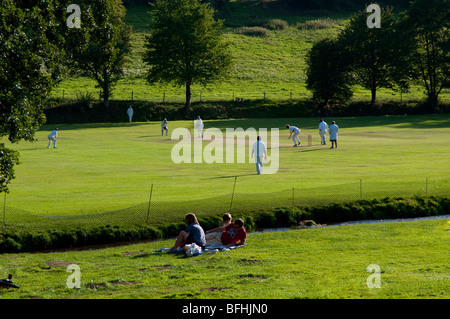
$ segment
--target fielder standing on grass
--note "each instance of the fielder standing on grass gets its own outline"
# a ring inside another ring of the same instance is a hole
[[[199,138],[203,138],[203,129],[204,125],[202,120],[200,116],[198,116],[196,122],[195,126],[198,130],[198,136]]]
[[[292,146],[296,147],[300,145],[300,140],[299,138],[300,130],[298,127],[289,125],[287,123],[285,127],[289,129],[290,132],[290,136],[287,138],[290,139],[292,138],[293,142],[294,140],[294,145]],[[298,140],[298,145],[297,143]]]
[[[331,145],[331,149],[335,148],[333,147],[334,145],[336,149],[337,147],[337,141],[339,128],[335,123],[335,121],[332,121],[332,125],[329,128],[330,139]]]
[[[260,136],[257,136],[257,141],[253,144],[251,157],[253,158],[254,153],[255,155],[255,159],[257,174],[261,174],[262,172],[263,164],[262,160],[264,155],[264,159],[267,159],[267,153],[265,144],[262,142]]]
[[[58,128],[55,128],[48,136],[48,140],[49,140],[47,148],[50,148],[51,143],[53,142],[53,147],[56,148],[57,148],[56,145],[57,140]]]
[[[164,133],[164,129],[166,132],[166,137],[168,134],[168,122],[166,118],[164,118],[164,119],[161,123],[161,133],[163,137]]]
[[[134,112],[132,107],[131,104],[127,110],[127,112],[129,119],[130,124],[132,122],[132,118],[134,114]]]
[[[321,143],[322,145],[326,145],[326,135],[328,128],[328,124],[322,119],[320,119],[319,128],[319,134],[321,137]]]

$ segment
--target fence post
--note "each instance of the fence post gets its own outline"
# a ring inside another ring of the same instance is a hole
[[[428,197],[428,177],[426,177],[426,197]]]
[[[153,187],[153,183],[151,186],[151,189],[149,201],[147,214],[146,223],[148,223],[149,216],[151,203],[152,195]]]
[[[295,206],[295,189],[293,186],[292,191],[292,205]]]
[[[134,91],[130,92],[132,93],[131,96],[131,101],[133,101],[134,93]]]
[[[235,178],[233,189],[231,200],[229,212],[231,213],[231,211],[233,203],[234,196],[236,183],[237,177],[236,175]]]
[[[6,190],[4,193],[4,198],[3,213],[3,225],[5,228],[6,224]]]
[[[362,179],[360,179],[360,198],[362,201]]]

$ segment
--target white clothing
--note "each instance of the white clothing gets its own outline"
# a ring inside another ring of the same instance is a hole
[[[294,126],[290,126],[289,129],[289,131],[299,134],[300,133],[300,129],[298,127]]]
[[[131,124],[132,120],[132,119],[134,112],[133,110],[130,106],[127,111],[128,117],[129,117],[129,121]]]
[[[54,138],[52,137],[56,138],[57,136],[58,131],[56,129],[52,131],[48,136],[50,138]]]
[[[204,125],[202,120],[199,117],[196,122],[195,127],[197,127],[198,131],[198,137],[203,137],[203,129]]]
[[[257,174],[261,174],[262,173],[263,163],[263,159],[266,155],[266,148],[265,144],[261,141],[258,141],[254,143],[252,149],[252,154],[256,155],[255,156],[255,159]]]
[[[323,122],[320,122],[319,127],[320,133],[321,135],[325,134],[328,128],[328,126],[326,122],[325,121],[321,121]]]
[[[329,128],[329,131],[328,129],[330,136],[330,141],[333,140],[337,140],[337,139],[339,128],[336,124],[332,124]]]
[[[328,124],[324,121],[321,121],[319,125],[319,133],[321,137],[321,142],[322,144],[326,144],[326,140],[325,136],[327,132],[328,128]]]
[[[290,126],[289,129],[289,131],[293,133],[292,135],[292,139],[295,145],[294,146],[296,146],[298,144],[300,144],[299,133],[300,135],[300,129],[298,127],[294,126]]]
[[[163,136],[164,130],[166,130],[166,137],[168,133],[168,122],[167,120],[163,120],[161,123],[161,132]]]
[[[56,147],[56,139],[58,131],[56,129],[52,131],[48,136],[49,142],[47,147],[48,149],[53,141],[53,145],[55,149]]]
[[[259,161],[262,162],[262,160],[266,154],[266,148],[265,144],[261,141],[258,141],[254,143],[252,149],[252,154],[256,155],[255,156],[255,163],[257,162],[258,158],[257,156],[259,156]],[[257,152],[259,151],[259,153]],[[258,149],[259,147],[259,150]]]

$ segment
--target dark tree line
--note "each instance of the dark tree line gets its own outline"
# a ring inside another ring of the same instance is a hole
[[[72,0],[1,0],[0,5],[0,137],[6,136],[13,144],[22,140],[33,141],[35,133],[46,120],[43,112],[45,100],[49,97],[51,90],[69,74],[77,74],[93,78],[102,90],[104,104],[107,108],[115,84],[122,75],[127,55],[130,51],[131,28],[124,23],[126,10],[121,0],[77,0],[75,5],[79,7],[79,12],[69,10]],[[149,70],[147,77],[150,83],[161,81],[186,86],[186,111],[190,106],[190,85],[197,83],[205,85],[211,81],[224,76],[231,65],[231,56],[222,37],[222,21],[215,20],[212,4],[218,5],[226,1],[216,0],[206,1],[198,0],[155,0],[151,7],[152,15],[151,23],[152,31],[147,41],[145,59],[148,64]],[[14,177],[14,166],[19,164],[19,154],[0,143],[0,192],[7,192],[9,184]]]
[[[289,6],[297,9],[314,10],[344,11],[359,9],[359,8],[364,7],[372,2],[380,3],[378,4],[382,5],[388,5],[405,8],[409,7],[410,0],[382,0],[378,1],[356,0],[281,0]]]
[[[369,15],[365,10],[353,16],[346,27],[342,30],[336,39],[323,40],[315,44],[307,56],[307,86],[313,93],[313,99],[321,106],[344,103],[351,97],[351,85],[358,84],[371,91],[371,104],[375,105],[378,88],[390,88],[403,92],[408,91],[411,81],[420,81],[426,90],[429,109],[432,113],[437,110],[440,91],[449,85],[448,77],[450,69],[449,42],[449,15],[450,9],[448,0],[416,0],[411,4],[409,9],[402,12],[399,16],[395,16],[391,8],[381,8],[381,28],[369,28],[366,23]]]
[[[0,137],[6,136],[12,144],[22,140],[34,141],[36,132],[45,121],[43,109],[45,100],[49,97],[51,90],[71,72],[87,75],[95,79],[104,92],[104,100],[107,104],[114,82],[121,73],[129,45],[130,28],[123,23],[125,12],[120,0],[76,0],[82,11],[80,27],[69,27],[71,12],[66,12],[72,0],[1,0],[0,5]],[[19,164],[19,154],[0,142],[0,192],[7,192],[9,184],[14,177],[14,166]]]

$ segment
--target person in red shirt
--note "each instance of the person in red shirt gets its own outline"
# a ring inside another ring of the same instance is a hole
[[[230,223],[228,226],[224,226],[220,227],[210,230],[205,233],[206,247],[213,244],[224,245],[229,247],[234,246],[244,245],[247,235],[246,231],[244,227],[244,221],[239,218],[234,222]]]

